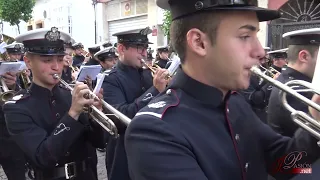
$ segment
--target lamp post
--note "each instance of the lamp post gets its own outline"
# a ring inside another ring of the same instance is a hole
[[[95,44],[97,44],[97,29],[96,14],[96,6],[98,2],[98,0],[92,0],[93,4],[92,3],[94,10],[94,32],[95,30],[94,34],[95,38],[94,37],[95,41]]]

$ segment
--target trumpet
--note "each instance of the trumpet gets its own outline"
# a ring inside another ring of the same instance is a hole
[[[91,98],[97,100],[101,102],[104,108],[111,112],[113,114],[105,114],[98,109],[94,106],[92,105],[90,106],[91,110],[89,114],[92,118],[94,120],[104,129],[109,133],[116,138],[119,136],[118,131],[118,129],[114,122],[107,116],[109,115],[113,115],[114,116],[124,124],[128,126],[131,121],[131,119],[124,115],[102,99],[101,99],[95,94],[91,91],[90,92],[90,93],[86,95],[86,97]],[[62,80],[58,74],[53,74],[53,78],[57,79],[66,87],[71,91],[74,89],[67,83],[63,80]]]
[[[291,117],[295,123],[304,129],[309,132],[317,138],[320,139],[320,123],[315,119],[310,116],[306,113],[295,109],[287,103],[287,93],[303,102],[305,104],[317,110],[318,111],[320,111],[320,105],[314,102],[300,94],[299,92],[312,92],[317,94],[320,95],[320,91],[314,88],[312,84],[308,82],[300,80],[291,80],[284,84],[279,81],[272,78],[264,74],[258,67],[255,66],[251,68],[251,72],[266,80],[281,90],[280,92],[280,96],[282,100],[282,102],[285,108],[290,112],[291,112]],[[305,87],[307,89],[296,90],[292,89],[298,85],[299,86]]]
[[[83,49],[81,51],[81,55],[85,57],[90,57],[90,53],[86,51]]]
[[[154,66],[156,67],[153,67],[147,64],[144,59],[141,59],[141,61],[145,66],[151,70],[152,76],[154,76],[154,73],[155,75],[157,69],[160,68],[160,69],[162,68],[157,65]],[[167,80],[170,78],[171,78],[173,77],[169,74],[164,78]]]
[[[1,85],[0,100],[1,102],[5,102],[13,98],[15,93],[15,91],[11,90],[9,90],[9,89],[4,81],[3,77],[0,77]]]
[[[31,81],[28,75],[26,74],[27,70],[25,70],[27,69],[23,70],[21,74],[20,74],[23,85],[26,90],[31,84]]]

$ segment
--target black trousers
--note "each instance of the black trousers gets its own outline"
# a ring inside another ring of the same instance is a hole
[[[8,179],[9,180],[25,180],[25,163],[24,159],[21,159],[17,157],[5,157],[7,158],[0,157],[0,163]]]

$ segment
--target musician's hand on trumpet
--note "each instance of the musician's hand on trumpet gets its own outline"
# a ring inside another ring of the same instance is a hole
[[[277,79],[280,75],[282,73],[279,72],[275,74],[274,73],[273,79]]]
[[[8,87],[10,89],[15,89],[16,81],[17,81],[17,77],[16,73],[8,72],[6,72],[6,73],[2,75],[2,77],[5,83]]]
[[[169,73],[167,69],[156,68],[158,69],[155,72],[155,74],[153,80],[153,84],[159,92],[163,92],[164,91],[166,87],[169,82],[169,79],[171,78],[165,78],[167,77]]]
[[[74,89],[72,91],[72,103],[70,109],[68,113],[73,119],[78,120],[78,119],[80,115],[84,110],[88,109],[89,106],[94,104],[94,99],[90,98],[87,98],[86,95],[90,93],[90,91],[89,87],[85,84],[81,82],[76,82]]]

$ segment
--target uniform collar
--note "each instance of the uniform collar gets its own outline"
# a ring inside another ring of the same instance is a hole
[[[50,98],[51,97],[58,92],[59,88],[59,86],[57,85],[50,91],[49,89],[42,87],[34,83],[32,83],[29,90],[30,93],[33,94],[37,95],[39,97],[44,97],[42,98],[48,97]]]
[[[170,88],[176,89],[181,89],[186,93],[196,99],[206,104],[209,104],[215,106],[213,107],[217,107],[221,105],[224,105],[223,93],[221,91],[214,87],[206,85],[200,82],[193,79],[186,74],[184,72],[180,67],[177,71],[177,73],[174,78]],[[225,98],[226,100],[230,96],[230,92],[229,91]]]
[[[286,71],[285,69],[283,73],[288,75],[290,79],[294,79],[303,80],[309,82],[313,81],[312,80],[311,78],[296,70],[292,68],[288,67],[286,67]]]

